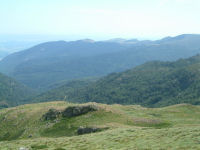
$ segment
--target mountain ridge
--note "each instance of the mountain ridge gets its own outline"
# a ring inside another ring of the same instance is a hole
[[[140,41],[133,44],[123,44],[116,42],[97,41],[93,42],[86,40],[82,40],[70,42],[61,41],[55,42],[49,42],[38,45],[27,50],[9,55],[0,62],[0,71],[16,79],[26,85],[36,89],[47,90],[49,85],[63,80],[70,80],[91,77],[98,77],[106,75],[113,72],[118,72],[126,70],[142,64],[148,61],[156,60],[167,61],[174,61],[181,58],[186,58],[200,53],[200,35],[179,35],[181,36],[174,37],[169,40],[164,39],[155,41]]]
[[[73,88],[69,90],[62,87],[58,87],[57,89],[53,89],[48,92],[35,97],[36,100],[41,101],[42,96],[44,101],[59,100],[67,100],[67,101],[83,103],[86,102],[94,102],[112,104],[116,103],[121,104],[137,104],[142,105],[148,107],[161,107],[176,104],[182,103],[186,103],[198,105],[200,104],[200,95],[198,94],[200,90],[200,72],[198,68],[200,67],[200,55],[198,55],[185,59],[180,59],[174,62],[166,62],[156,61],[148,62],[144,64],[131,69],[124,72],[118,73],[111,73],[111,74],[101,78],[95,82],[94,82],[82,87]]]

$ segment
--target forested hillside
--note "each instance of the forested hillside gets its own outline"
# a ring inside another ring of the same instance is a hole
[[[49,85],[64,80],[80,79],[81,78],[99,76],[103,76],[113,72],[118,72],[123,71],[152,60],[171,61],[192,56],[200,52],[200,35],[181,35],[176,37],[169,37],[156,41],[148,41],[126,40],[115,40],[98,42],[90,40],[83,40],[71,42],[60,41],[44,43],[23,51],[9,55],[0,62],[0,71],[31,87],[44,90],[48,89]]]
[[[88,86],[96,81],[98,79],[86,79],[82,80],[76,80],[68,81],[67,83],[63,83],[63,85],[59,86],[59,84],[53,85],[56,87],[46,92],[43,92],[37,95],[33,95],[32,97],[28,97],[28,101],[32,103],[33,102],[44,102],[60,100],[67,100],[67,95],[70,95],[72,93],[76,93],[77,90],[78,92],[80,88],[83,88]]]
[[[37,97],[38,100],[41,100],[40,96],[42,97],[46,97],[45,101],[51,100],[55,100],[64,99],[68,101],[79,102],[88,102],[92,101],[96,102],[112,104],[112,103],[125,104],[138,104],[149,107],[158,107],[165,106],[182,103],[200,104],[200,64],[200,54],[187,59],[181,59],[175,62],[165,62],[155,61],[147,63],[127,71],[120,73],[113,73],[100,79],[98,81],[82,87],[75,88],[70,90],[66,90],[62,87],[52,90]],[[51,93],[52,97],[49,97],[49,93]]]
[[[30,96],[34,93],[32,90],[25,86],[26,85],[21,84],[13,79],[4,75],[0,73],[0,109],[12,106],[17,106],[15,105],[23,104],[25,102],[24,99]]]

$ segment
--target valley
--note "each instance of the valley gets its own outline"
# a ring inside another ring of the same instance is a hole
[[[27,50],[21,51],[10,55],[4,58],[0,63],[0,71],[4,72],[0,76],[0,149],[5,150],[35,150],[42,149],[46,150],[93,149],[97,150],[106,149],[136,149],[140,150],[151,149],[153,150],[158,149],[200,149],[199,139],[200,131],[200,97],[199,93],[200,89],[200,57],[197,43],[199,36],[195,35],[183,35],[171,38],[165,38],[159,41],[135,41],[118,40],[102,42],[96,42],[89,40],[70,42],[61,41],[44,43]],[[192,49],[186,45],[194,45]],[[157,53],[157,50],[166,52]],[[177,54],[171,52],[175,49]]]
[[[0,72],[12,77],[15,79],[32,88],[38,89],[42,91],[50,90],[49,86],[63,80],[71,81],[69,80],[97,77],[101,77],[114,72],[120,72],[137,66],[149,61],[175,61],[181,58],[187,58],[200,53],[200,43],[199,45],[200,35],[196,34],[184,34],[178,36],[165,38],[154,41],[142,41],[130,42],[128,39],[122,42],[114,41],[104,41],[82,40],[66,42],[67,41],[57,41],[42,43],[25,50],[12,54],[4,58],[0,63]]]
[[[90,83],[88,80],[72,82],[67,83],[61,86],[38,95],[31,99],[39,102],[43,101],[66,100],[72,102],[84,103],[85,102],[94,102],[110,104],[138,104],[147,107],[160,107],[183,103],[187,103],[197,105],[199,104],[200,97],[199,93],[200,89],[200,73],[198,68],[200,67],[200,56],[198,55],[185,59],[181,59],[174,62],[166,62],[156,61],[148,62],[144,64],[123,72],[117,73],[113,73]]]
[[[200,24],[200,0],[79,0],[0,0],[0,114],[0,150],[200,150]]]

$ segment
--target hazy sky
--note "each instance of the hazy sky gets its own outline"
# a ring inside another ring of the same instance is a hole
[[[0,0],[0,34],[52,34],[72,36],[81,38],[85,37],[96,39],[105,39],[117,37],[128,38],[158,38],[170,35],[172,36],[185,33],[200,33],[200,0]]]

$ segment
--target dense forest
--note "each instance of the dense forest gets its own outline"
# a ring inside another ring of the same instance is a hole
[[[158,60],[163,61],[174,61],[181,58],[187,58],[200,53],[200,35],[192,35],[188,34],[174,37],[168,37],[160,40],[154,41],[120,40],[99,41],[85,40],[74,41],[70,42],[60,41],[43,43],[35,46],[29,49],[12,54],[0,61],[0,72],[8,75],[16,79],[26,85],[30,87],[44,91],[49,89],[49,85],[65,80],[71,80],[92,77],[101,77],[113,72],[120,72],[142,64],[148,61]]]
[[[90,40],[84,40],[69,42],[62,41],[42,43],[27,50],[12,54],[0,61],[0,70],[15,79],[1,75],[1,88],[0,95],[1,107],[7,107],[27,103],[48,101],[61,100],[76,102],[89,102],[91,101],[110,104],[116,103],[123,104],[138,104],[149,107],[158,107],[181,103],[200,104],[199,96],[200,84],[199,72],[200,56],[198,55],[186,59],[187,56],[200,52],[199,35],[182,35],[175,37],[168,37],[158,41],[116,40],[97,42]],[[181,57],[183,59],[175,60]],[[173,62],[170,61],[177,60]]]
[[[74,82],[81,84],[78,86],[70,86],[73,88],[69,88],[69,84],[67,85],[67,89],[63,86],[61,87],[42,94],[36,98],[38,101],[65,100],[75,102],[87,102],[91,101],[110,104],[116,103],[121,104],[138,104],[149,107],[158,107],[182,103],[200,104],[200,69],[199,71],[200,63],[200,54],[187,59],[181,59],[177,61],[173,62],[167,62],[155,61],[149,62],[137,67],[127,71],[120,73],[113,73],[109,75],[104,77],[97,81],[89,84],[88,85],[84,83],[80,82]]]
[[[2,74],[0,74],[0,109],[3,108],[9,107],[11,106],[15,106],[24,103],[26,98],[30,96],[35,93],[34,91],[22,84],[18,82],[13,79]]]

